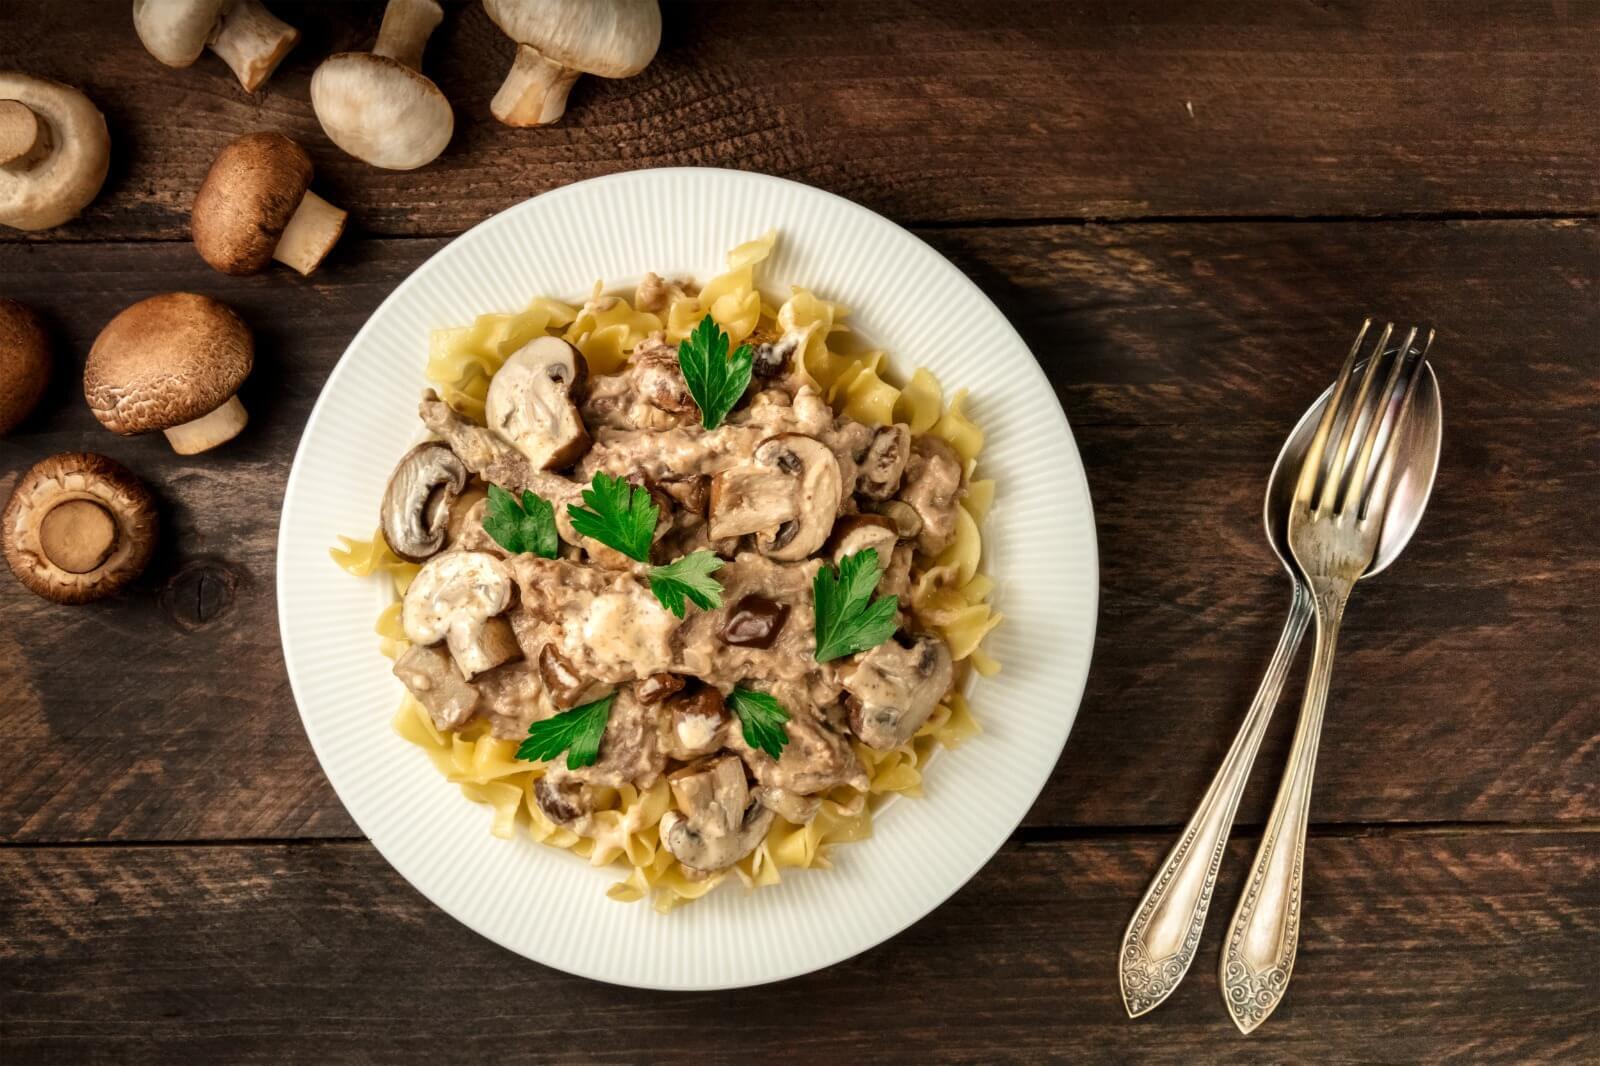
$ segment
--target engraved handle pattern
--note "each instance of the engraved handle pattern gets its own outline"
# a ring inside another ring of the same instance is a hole
[[[1297,951],[1301,911],[1304,849],[1314,768],[1339,627],[1351,587],[1349,582],[1326,582],[1313,588],[1317,622],[1315,654],[1287,767],[1246,886],[1231,922],[1220,966],[1220,982],[1225,1003],[1236,1026],[1245,1034],[1252,1032],[1277,1008],[1287,988]]]
[[[1232,822],[1255,756],[1313,612],[1309,588],[1296,579],[1291,609],[1275,652],[1256,695],[1224,759],[1205,794],[1138,905],[1123,938],[1118,966],[1124,1005],[1130,1017],[1139,1017],[1162,1003],[1184,977],[1198,947]]]

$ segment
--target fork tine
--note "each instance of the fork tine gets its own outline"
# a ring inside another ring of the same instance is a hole
[[[1361,439],[1350,448],[1347,469],[1349,478],[1338,498],[1335,513],[1342,513],[1349,508],[1352,501],[1359,503],[1365,493],[1367,474],[1370,468],[1371,454],[1387,422],[1392,424],[1397,394],[1396,387],[1409,358],[1417,331],[1416,327],[1411,327],[1393,360],[1382,388],[1375,397],[1370,418],[1364,428]],[[1369,368],[1376,371],[1375,364]]]
[[[1424,374],[1435,331],[1430,328],[1414,361],[1406,372],[1403,392],[1397,405],[1386,405],[1384,420],[1390,423],[1382,454],[1376,458],[1375,465],[1381,474],[1400,446],[1401,432],[1413,402],[1414,395]],[[1358,464],[1358,478],[1351,481],[1351,491],[1359,502],[1358,519],[1365,521],[1375,504],[1381,509],[1386,505],[1389,486],[1385,478],[1375,477],[1371,486],[1364,486],[1366,472],[1373,461],[1372,452],[1378,433],[1369,430]],[[1417,330],[1413,326],[1400,353],[1402,357],[1409,355]],[[1392,396],[1396,388],[1392,379],[1385,391],[1385,397]]]
[[[1340,373],[1311,442],[1303,459],[1294,497],[1296,505],[1310,507],[1318,479],[1326,446],[1339,408],[1372,320],[1369,316],[1363,322]]]
[[[1385,350],[1393,329],[1393,323],[1387,323],[1366,365],[1354,400],[1348,406],[1337,444],[1330,455],[1315,511],[1335,510],[1355,451],[1355,434],[1368,405],[1373,385],[1379,374]],[[1375,412],[1369,421],[1369,425],[1377,421]]]

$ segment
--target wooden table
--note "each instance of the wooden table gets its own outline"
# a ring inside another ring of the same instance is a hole
[[[116,150],[106,190],[83,218],[43,235],[0,235],[0,292],[41,309],[58,339],[58,378],[40,412],[0,444],[0,492],[47,453],[92,448],[121,459],[159,490],[166,543],[146,577],[110,603],[53,607],[0,579],[0,1060],[7,1062],[224,1062],[1267,1061],[1600,1060],[1600,547],[1600,3],[970,2],[667,3],[661,54],[637,79],[580,82],[561,125],[519,132],[490,120],[486,105],[513,51],[475,3],[453,3],[426,62],[457,110],[456,138],[439,162],[412,174],[374,171],[331,147],[307,104],[310,72],[328,52],[370,46],[380,7],[270,0],[306,37],[262,93],[246,97],[215,56],[179,72],[158,66],[133,37],[126,0],[87,5],[11,0],[0,7],[0,64],[81,85],[107,114]],[[398,281],[462,230],[534,194],[594,175],[661,165],[723,165],[789,176],[848,196],[910,227],[969,273],[1014,321],[1050,375],[1090,473],[1102,558],[1100,635],[1087,695],[1054,778],[1008,846],[944,907],[886,944],[822,973],[735,994],[666,995],[596,985],[523,961],[465,930],[406,885],[359,834],[320,771],[299,725],[280,656],[273,590],[277,517],[289,463],[312,402],[354,331]],[[1172,1001],[1138,1023],[1124,1017],[1113,962],[1130,909],[1231,739],[1288,605],[1288,589],[1260,533],[1259,500],[1277,447],[1367,312],[1434,321],[1447,427],[1434,502],[1404,559],[1361,592],[1347,618],[1316,788],[1301,953],[1287,1002],[1256,1036],[1238,1036],[1217,998],[1216,946],[1286,753],[1293,713],[1281,713],[1263,750],[1200,959]],[[210,293],[238,308],[259,339],[246,434],[213,454],[182,460],[157,437],[117,439],[93,422],[78,388],[82,357],[102,324],[134,299],[177,288]],[[281,129],[307,145],[323,196],[352,210],[352,231],[309,280],[280,268],[242,280],[211,272],[188,243],[188,206],[212,156],[235,135]]]

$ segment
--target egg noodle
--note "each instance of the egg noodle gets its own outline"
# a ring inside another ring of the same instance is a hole
[[[988,677],[1000,666],[980,649],[983,639],[1002,619],[986,602],[994,584],[978,570],[982,554],[980,527],[994,496],[994,482],[971,478],[985,435],[964,413],[964,389],[946,400],[938,379],[919,368],[902,389],[886,381],[883,351],[840,351],[850,340],[846,309],[797,286],[777,308],[766,301],[756,283],[756,270],[775,247],[775,231],[730,251],[726,270],[693,295],[677,285],[664,285],[662,314],[636,308],[622,296],[606,295],[600,283],[581,308],[541,296],[517,313],[483,314],[468,326],[435,330],[424,374],[451,408],[482,424],[488,383],[507,357],[541,334],[560,336],[581,351],[593,375],[615,373],[647,334],[664,330],[669,341],[682,341],[708,313],[736,345],[758,331],[804,336],[795,364],[839,413],[875,427],[904,422],[917,434],[934,434],[949,443],[966,463],[966,485],[953,542],[935,558],[916,560],[926,568],[911,593],[911,612],[921,627],[941,633],[958,665],[952,691],[909,742],[884,752],[856,741],[854,750],[871,781],[866,795],[844,785],[825,794],[814,820],[799,827],[777,817],[763,843],[730,869],[698,880],[687,877],[674,856],[661,844],[658,824],[673,802],[664,776],[649,788],[599,789],[594,834],[583,836],[549,821],[536,802],[534,788],[546,765],[517,760],[518,741],[495,738],[481,718],[455,733],[441,732],[410,693],[404,696],[392,724],[401,736],[419,747],[467,798],[493,809],[491,833],[505,839],[523,830],[540,842],[572,851],[596,866],[618,865],[631,871],[607,892],[612,899],[632,902],[650,896],[660,912],[701,897],[732,873],[748,888],[777,884],[781,868],[828,867],[830,846],[870,837],[874,801],[891,794],[921,796],[923,766],[938,747],[954,748],[980,731],[961,692],[969,669]],[[334,561],[353,575],[388,577],[396,599],[380,613],[376,628],[383,654],[395,660],[408,646],[400,618],[400,599],[420,567],[392,554],[380,531],[369,540],[341,539],[345,546],[331,550]]]

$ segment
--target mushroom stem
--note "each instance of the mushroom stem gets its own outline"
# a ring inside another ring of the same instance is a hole
[[[287,53],[299,39],[299,31],[275,17],[257,0],[242,0],[223,19],[210,44],[211,49],[227,63],[247,92],[255,92],[269,77]]]
[[[341,236],[346,223],[347,213],[308,190],[288,222],[272,254],[273,258],[293,268],[303,275],[308,275],[315,270]]]
[[[236,396],[232,396],[227,402],[200,418],[168,428],[163,431],[174,451],[182,455],[199,454],[230,440],[243,430],[248,420],[247,412]]]
[[[49,125],[23,102],[14,100],[0,100],[0,166],[18,170],[26,169],[49,152],[52,142]]]
[[[84,574],[97,569],[111,554],[116,545],[117,532],[114,518],[100,501],[86,494],[81,497],[69,499],[51,508],[39,524],[38,537],[41,550],[47,560],[67,573]]]
[[[516,127],[526,127],[547,124],[559,119],[564,112],[569,91],[582,72],[552,61],[531,46],[519,45],[514,64],[491,102],[491,111],[500,122]]]
[[[391,58],[413,70],[420,70],[423,51],[429,37],[442,20],[443,12],[436,0],[388,0],[373,54]]]

